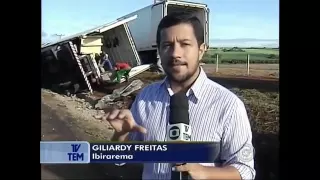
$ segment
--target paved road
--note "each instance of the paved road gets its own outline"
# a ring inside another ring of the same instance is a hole
[[[93,164],[95,165],[89,164],[91,165],[41,165],[41,179],[45,180],[46,179],[93,179],[120,179],[135,178],[139,178],[140,173],[140,169],[135,166],[134,167],[130,166],[121,167],[117,167],[111,164],[107,165],[101,165]],[[42,103],[41,118],[41,122],[42,140],[75,140],[79,138],[73,133],[65,123],[67,119],[63,120],[57,116],[57,113],[64,113],[62,112],[56,112],[46,105]]]

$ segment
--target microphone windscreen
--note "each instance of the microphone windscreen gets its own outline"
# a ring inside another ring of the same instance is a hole
[[[177,93],[171,96],[170,101],[170,108],[184,108],[189,109],[188,98],[185,93],[184,93],[178,92],[180,93]]]
[[[175,124],[180,123],[189,124],[189,111],[188,113],[189,107],[188,98],[185,93],[177,93],[173,95],[172,95],[170,99],[170,113],[169,124]]]

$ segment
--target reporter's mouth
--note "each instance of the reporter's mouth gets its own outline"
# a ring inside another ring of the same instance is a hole
[[[187,66],[185,65],[173,65],[170,67],[172,71],[179,71],[183,68]]]

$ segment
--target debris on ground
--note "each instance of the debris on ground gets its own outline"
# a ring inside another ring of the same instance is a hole
[[[93,139],[106,140],[110,138],[114,131],[111,125],[107,121],[97,120],[96,116],[100,116],[104,114],[104,110],[99,110],[93,109],[91,104],[84,99],[81,99],[75,96],[76,95],[68,96],[59,94],[46,89],[41,89],[42,103],[56,111],[58,116],[61,116],[60,119],[65,120],[68,125],[73,129],[76,129],[83,132],[88,135]],[[52,129],[53,132],[56,129]]]
[[[134,80],[128,85],[120,88],[114,89],[112,94],[108,94],[101,98],[95,106],[95,109],[103,109],[110,106],[110,104],[114,104],[113,102],[121,97],[126,97],[130,95],[132,93],[142,88],[144,84],[141,80],[137,79],[138,80]],[[124,102],[118,101],[114,103],[117,103],[118,105]]]

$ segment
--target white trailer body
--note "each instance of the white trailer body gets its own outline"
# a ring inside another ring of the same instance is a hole
[[[131,13],[121,18],[120,19],[135,15],[138,17],[135,20],[128,22],[128,25],[137,49],[141,57],[143,63],[148,63],[153,62],[156,58],[156,49],[157,51],[156,36],[157,28],[159,23],[164,16],[173,12],[177,12],[182,11],[194,14],[197,16],[203,25],[204,29],[204,41],[207,49],[209,46],[209,15],[210,11],[206,4],[182,1],[172,0],[163,0],[162,2],[158,2],[146,7]]]

